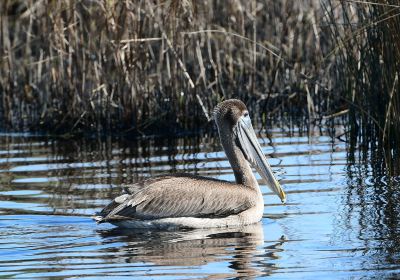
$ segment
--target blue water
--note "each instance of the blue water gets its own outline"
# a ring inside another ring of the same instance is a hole
[[[237,277],[279,279],[369,279],[400,278],[399,178],[386,175],[379,162],[361,160],[360,152],[355,151],[355,160],[349,160],[348,146],[336,138],[328,136],[326,131],[316,129],[304,135],[298,131],[287,132],[275,127],[270,140],[260,135],[262,147],[289,197],[284,205],[263,185],[265,204],[264,216],[261,223],[239,229],[188,230],[171,232],[129,231],[119,229],[107,224],[96,225],[89,217],[107,204],[111,198],[120,193],[120,183],[132,183],[151,176],[181,171],[233,181],[234,177],[217,138],[212,136],[168,139],[162,138],[134,140],[120,139],[80,139],[76,140],[51,138],[26,134],[0,134],[0,278],[41,279],[65,279],[69,278],[90,279],[107,278],[190,279],[223,279]]]

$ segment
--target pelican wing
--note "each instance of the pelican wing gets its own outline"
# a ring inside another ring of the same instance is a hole
[[[144,219],[149,220],[153,219],[179,217],[211,217],[215,218],[225,217],[245,211],[256,204],[254,190],[243,186],[223,181],[201,177],[186,175],[177,175],[173,176],[161,177],[139,184],[128,186],[127,191],[130,193],[119,196],[100,213],[102,219],[98,222],[103,222],[120,219]]]

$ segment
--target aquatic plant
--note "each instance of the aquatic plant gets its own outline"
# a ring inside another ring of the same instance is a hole
[[[240,0],[222,1],[215,0],[199,1],[105,1],[14,1],[1,2],[0,15],[2,24],[0,46],[0,91],[2,95],[0,107],[3,126],[17,130],[41,130],[54,132],[85,131],[145,131],[152,127],[152,132],[165,132],[174,128],[194,130],[207,125],[211,110],[222,99],[236,97],[244,100],[265,119],[280,116],[311,116],[326,111],[329,98],[325,98],[329,92],[325,85],[329,81],[320,76],[319,64],[322,52],[322,47],[326,48],[325,34],[319,34],[317,23],[320,17],[318,1],[244,1]]]
[[[352,145],[366,150],[377,151],[379,155],[384,149],[386,162],[384,166],[394,168],[393,172],[398,174],[400,170],[399,152],[400,134],[400,86],[399,82],[400,68],[400,6],[398,1],[381,0],[373,2],[349,0],[340,2],[332,1],[324,1],[327,21],[333,39],[336,43],[336,47],[327,55],[336,57],[335,66],[332,79],[340,81],[337,85],[337,90],[349,109],[349,135]]]
[[[348,138],[353,143],[370,143],[378,139],[382,145],[395,147],[400,138],[399,98],[400,40],[399,5],[389,0],[370,2],[351,0],[302,1],[244,0],[221,1],[217,0],[120,1],[112,0],[82,1],[33,1],[7,0],[0,3],[0,115],[2,127],[17,130],[36,130],[52,132],[104,132],[111,131],[143,133],[160,133],[182,131],[197,131],[210,125],[210,111],[220,100],[235,97],[244,100],[252,109],[254,119],[265,123],[271,119],[305,117],[309,123],[321,120],[334,122],[344,116],[350,128]]]

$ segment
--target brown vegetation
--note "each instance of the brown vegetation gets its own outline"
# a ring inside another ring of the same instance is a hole
[[[149,1],[85,0],[79,1],[67,0],[59,1],[43,0],[33,1],[7,0],[0,3],[0,114],[4,128],[57,132],[96,131],[146,131],[151,128],[153,133],[161,133],[172,129],[193,130],[207,126],[212,108],[223,99],[236,97],[244,100],[261,120],[290,116],[305,116],[310,120],[329,119],[348,114],[353,135],[375,138],[374,130],[387,142],[395,136],[399,139],[399,104],[400,35],[399,6],[388,0],[375,2],[326,0],[279,1],[269,0],[209,0],[201,1],[181,0]]]
[[[222,1],[209,0],[205,1],[71,1],[43,1],[3,1],[1,9],[1,57],[0,82],[2,118],[7,127],[20,130],[64,131],[86,129],[99,131],[120,129],[144,130],[149,127],[164,128],[174,126],[184,129],[203,127],[216,103],[225,98],[239,97],[264,113],[263,118],[285,114],[299,115],[326,111],[327,103],[325,97],[328,80],[320,77],[321,71],[319,65],[326,43],[317,25],[320,15],[318,1],[244,1],[240,0]],[[307,107],[307,101],[314,103]]]
[[[400,85],[399,81],[400,69],[400,1],[380,0],[372,2],[348,0],[342,2],[334,9],[336,1],[325,1],[325,8],[332,36],[336,46],[329,55],[336,58],[335,68],[332,72],[332,79],[338,81],[336,90],[348,105],[349,113],[349,138],[353,144],[357,144],[365,150],[377,151],[379,155],[374,155],[380,157],[383,152],[386,163],[384,166],[398,168],[392,172],[399,174],[400,166],[399,148],[400,138]]]

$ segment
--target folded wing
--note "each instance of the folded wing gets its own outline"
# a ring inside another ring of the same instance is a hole
[[[207,217],[220,218],[240,213],[254,206],[255,202],[254,190],[243,186],[223,181],[202,177],[182,175],[183,176],[174,176],[160,177],[157,179],[133,185],[126,187],[129,193],[119,196],[102,211],[97,219],[98,222],[104,222],[112,220],[131,219],[151,220],[154,219],[180,217],[194,217],[203,218]]]

